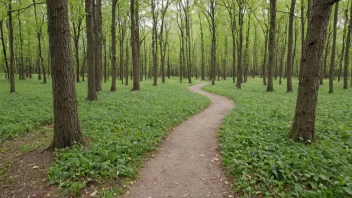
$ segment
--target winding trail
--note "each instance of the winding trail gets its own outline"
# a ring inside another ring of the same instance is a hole
[[[138,178],[131,186],[124,197],[133,198],[164,198],[170,197],[174,198],[191,197],[195,198],[212,197],[233,197],[230,187],[230,183],[224,175],[222,169],[220,162],[220,156],[218,147],[217,134],[223,119],[227,112],[234,108],[234,101],[221,96],[200,90],[206,83],[188,87],[193,92],[208,96],[212,102],[210,106],[198,114],[185,121],[171,132],[164,142],[159,153],[153,158],[147,161]]]

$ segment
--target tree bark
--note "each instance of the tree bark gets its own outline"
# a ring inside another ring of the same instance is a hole
[[[139,0],[131,0],[130,4],[131,22],[131,34],[132,52],[133,72],[133,86],[132,91],[139,90],[140,90],[139,72],[140,56],[140,47],[139,26]]]
[[[292,67],[293,63],[292,59],[293,59],[292,53],[293,49],[293,28],[294,16],[294,12],[296,1],[297,0],[291,0],[290,14],[289,21],[289,27],[288,32],[289,30],[288,39],[288,44],[287,63],[287,67],[286,71],[287,75],[287,92],[291,92],[293,91],[292,84]]]
[[[275,39],[276,21],[276,4],[277,4],[276,0],[270,0],[270,23],[269,42],[269,55],[268,74],[268,81],[267,90],[268,92],[272,92],[274,91],[273,84],[273,68],[275,57]]]
[[[6,68],[5,74],[6,73],[8,79],[10,79],[9,66],[9,64],[7,58],[7,53],[5,43],[3,29],[3,20],[1,20],[0,23],[0,29],[1,37],[2,45],[4,60]]]
[[[95,59],[94,55],[95,49],[94,45],[95,45],[94,29],[93,12],[94,11],[93,6],[93,0],[85,0],[86,14],[86,24],[87,44],[87,56],[88,76],[88,100],[90,101],[97,100],[98,98],[96,93],[95,82]]]
[[[334,91],[333,90],[334,70],[335,66],[336,48],[336,44],[337,30],[338,12],[338,3],[339,5],[338,1],[335,5],[334,21],[333,26],[333,42],[332,47],[331,58],[329,74],[329,92],[331,95]]]
[[[96,3],[93,9],[94,11],[94,25],[95,45],[95,88],[97,92],[102,91],[102,35],[102,13],[101,8],[102,0],[94,0],[96,1]]]
[[[153,86],[157,86],[158,70],[158,58],[157,60],[158,54],[158,34],[157,30],[158,18],[158,14],[156,10],[156,5],[155,0],[151,0],[152,18],[153,22],[152,31],[152,49],[153,63],[153,67],[154,79]]]
[[[344,79],[344,83],[343,87],[344,89],[348,89],[348,78],[349,60],[351,38],[352,20],[352,4],[351,2],[350,12],[350,16],[347,33],[346,44],[344,64],[344,73],[343,75]],[[347,17],[345,18],[347,19]],[[347,20],[346,21],[347,24]],[[352,82],[352,79],[351,80]]]
[[[10,93],[14,93],[15,91],[15,84],[14,67],[14,37],[13,32],[12,15],[12,0],[9,0],[8,12],[9,22],[8,27],[9,25],[9,39],[10,57],[10,65],[9,69],[10,77]]]
[[[70,38],[70,33],[67,0],[47,0],[48,16],[48,27],[50,48],[52,69],[53,85],[54,127],[54,136],[53,141],[49,149],[52,150],[71,146],[75,143],[83,143],[83,141],[78,115],[76,93],[74,75]]]
[[[117,42],[116,35],[116,12],[117,0],[113,0],[112,3],[112,14],[111,33],[112,42],[111,53],[111,68],[112,72],[111,91],[116,91],[116,79],[117,75],[116,70],[116,59],[117,61],[116,52],[116,46]]]
[[[313,0],[310,17],[308,24],[308,29],[305,43],[304,44],[304,53],[301,62],[301,77],[299,81],[299,86],[294,119],[290,136],[294,141],[313,142],[316,140],[315,127],[315,119],[318,96],[320,73],[322,63],[321,59],[323,52],[324,41],[326,36],[326,31],[331,11],[332,5],[338,0]]]

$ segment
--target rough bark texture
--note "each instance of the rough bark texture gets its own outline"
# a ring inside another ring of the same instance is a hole
[[[350,16],[347,35],[346,41],[346,45],[344,63],[344,74],[343,72],[344,83],[343,87],[344,89],[348,89],[348,78],[349,60],[350,46],[351,38],[352,20],[352,4],[351,2],[350,12]]]
[[[331,58],[329,74],[329,92],[331,95],[334,91],[333,90],[334,70],[335,66],[336,48],[336,44],[337,30],[338,12],[338,1],[335,5],[334,21],[333,28],[333,42],[332,47]]]
[[[158,34],[157,29],[158,19],[157,21],[158,15],[156,9],[156,7],[155,0],[151,0],[152,18],[153,23],[152,30],[152,47],[153,65],[153,69],[154,77],[153,86],[157,86],[158,70],[158,58],[157,60],[158,54]]]
[[[88,100],[92,101],[98,99],[97,97],[95,85],[95,59],[94,55],[95,49],[94,45],[95,43],[94,33],[93,14],[93,0],[85,0],[86,15],[86,19],[87,49],[87,56],[88,76]]]
[[[270,23],[269,42],[269,54],[268,73],[268,80],[267,91],[271,92],[274,91],[273,84],[273,67],[275,59],[275,38],[276,32],[275,34],[276,26],[276,0],[270,0]]]
[[[75,143],[82,143],[83,141],[78,116],[75,83],[70,38],[70,31],[68,17],[68,11],[67,0],[47,0],[48,14],[48,21],[49,39],[51,58],[53,83],[54,124],[54,136],[52,144],[49,148],[51,149],[68,147]]]
[[[116,45],[117,41],[116,36],[116,10],[117,0],[113,0],[112,5],[112,14],[111,33],[112,42],[111,53],[111,61],[112,77],[111,91],[116,91],[116,79],[117,75],[116,70],[116,59],[117,61],[116,52]]]
[[[288,38],[288,44],[287,63],[287,67],[286,71],[287,75],[287,92],[291,92],[293,91],[292,84],[292,68],[293,60],[292,62],[293,56],[293,49],[293,28],[294,16],[294,12],[296,1],[297,0],[291,0],[291,4],[289,21]]]
[[[131,0],[130,4],[131,22],[131,34],[132,52],[133,72],[133,86],[132,91],[139,90],[140,90],[139,72],[140,56],[140,48],[139,27],[139,0]]]
[[[315,118],[318,95],[321,65],[322,65],[321,58],[322,58],[324,42],[332,6],[335,1],[331,0],[313,0],[312,3],[311,12],[308,24],[308,29],[304,49],[304,53],[301,62],[301,77],[299,81],[298,97],[297,98],[295,114],[290,137],[295,141],[313,142],[316,140],[315,133]]]
[[[93,10],[94,10],[94,20],[95,48],[95,88],[97,92],[102,91],[102,36],[103,38],[102,31],[102,13],[101,8],[102,0],[96,0],[96,3]]]
[[[9,39],[10,57],[10,64],[9,68],[10,78],[10,93],[16,92],[15,91],[15,84],[14,67],[14,37],[12,19],[12,0],[9,0],[8,12],[9,22],[8,27],[9,25]]]

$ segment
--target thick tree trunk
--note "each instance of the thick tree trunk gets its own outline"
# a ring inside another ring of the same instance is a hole
[[[78,115],[76,93],[74,75],[73,64],[70,40],[70,31],[68,17],[68,11],[67,0],[47,0],[48,16],[48,27],[51,58],[53,83],[54,129],[54,136],[53,141],[49,149],[53,150],[57,148],[63,148],[71,146],[75,143],[83,143],[83,141]]]
[[[131,0],[130,4],[131,22],[131,34],[132,52],[133,72],[133,86],[132,91],[139,90],[140,90],[139,72],[140,56],[140,47],[139,26],[139,0]]]
[[[94,45],[95,45],[94,29],[93,12],[94,12],[93,5],[93,0],[85,0],[86,14],[86,19],[87,49],[87,56],[88,76],[88,100],[91,101],[99,99],[97,97],[95,85],[96,85],[95,80],[95,56],[94,58],[95,49]]]
[[[303,56],[301,60],[302,64],[301,70],[301,77],[299,81],[299,86],[294,119],[290,136],[294,141],[313,142],[316,140],[315,129],[315,118],[318,96],[320,73],[322,63],[321,60],[326,32],[327,27],[329,20],[332,5],[337,0],[313,0],[312,7],[311,17],[308,23],[308,28]]]
[[[116,59],[117,61],[116,52],[116,45],[117,41],[116,36],[116,10],[117,0],[113,0],[112,5],[112,14],[111,33],[112,42],[111,51],[111,68],[112,72],[111,91],[116,91],[116,80],[117,76],[116,69]],[[120,66],[121,68],[121,65]]]
[[[329,92],[331,95],[334,91],[333,90],[334,70],[335,66],[336,48],[336,44],[337,30],[338,12],[338,7],[339,3],[337,2],[335,5],[334,21],[333,28],[333,42],[332,47],[331,58],[329,74]]]
[[[276,18],[276,0],[270,0],[270,23],[269,42],[269,55],[268,74],[268,81],[267,90],[268,92],[272,92],[274,91],[273,84],[273,68],[275,57],[275,42]]]

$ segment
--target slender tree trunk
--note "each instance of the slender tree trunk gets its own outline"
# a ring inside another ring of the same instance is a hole
[[[331,56],[330,68],[329,75],[329,92],[331,95],[334,91],[333,90],[334,70],[335,66],[336,48],[336,44],[337,30],[338,12],[338,3],[339,5],[338,1],[335,5],[334,21],[333,28],[333,42]]]
[[[349,60],[351,38],[352,22],[352,4],[351,2],[350,12],[350,16],[349,23],[347,31],[348,31],[347,33],[346,44],[344,64],[344,75],[343,73],[344,79],[344,83],[343,87],[344,89],[348,89],[348,78]],[[352,84],[352,80],[351,78],[351,82]],[[347,16],[346,19],[348,18]],[[347,23],[347,20],[346,21]]]
[[[243,80],[242,79],[242,67],[243,69],[242,62],[243,62],[242,57],[243,39],[243,29],[244,17],[242,9],[243,9],[241,4],[239,7],[241,13],[237,16],[239,16],[239,42],[238,49],[237,54],[238,52],[238,57],[237,62],[238,60],[237,67],[237,80],[236,87],[239,89],[241,89],[241,85]]]
[[[302,58],[301,77],[299,83],[298,95],[296,105],[296,109],[290,137],[293,141],[313,142],[316,140],[315,127],[315,119],[318,96],[320,72],[321,68],[321,58],[323,53],[323,49],[327,26],[328,24],[332,5],[337,0],[313,0],[311,9],[312,11],[310,15],[311,17],[308,23],[308,28],[306,40],[304,48],[304,53]]]
[[[95,88],[97,92],[102,91],[102,84],[101,86],[102,80],[102,19],[101,6],[102,0],[95,0],[96,2],[93,8],[93,16],[94,26],[95,46]]]
[[[88,76],[88,100],[91,101],[99,99],[97,97],[95,85],[96,85],[95,80],[95,56],[94,58],[95,49],[94,44],[95,46],[94,27],[93,13],[94,11],[93,4],[93,0],[85,0],[86,13],[86,19],[87,49],[87,56]]]
[[[1,37],[2,45],[4,60],[6,68],[7,78],[10,79],[9,65],[8,62],[7,57],[7,53],[5,43],[3,29],[3,20],[1,20],[0,23],[0,29]]]
[[[9,69],[10,77],[10,93],[14,93],[15,91],[15,84],[14,67],[14,37],[13,32],[12,15],[12,0],[9,0],[8,12],[9,22],[8,27],[9,25],[9,39],[10,57],[10,65]]]
[[[139,74],[140,54],[140,47],[139,26],[139,0],[131,0],[130,4],[131,22],[131,34],[132,52],[133,72],[133,86],[132,91],[139,90],[140,90]]]
[[[125,65],[125,85],[128,85],[129,75],[129,51],[128,38],[126,41],[126,45],[125,49],[126,47],[125,51],[126,50],[125,54],[126,54],[124,65]]]
[[[293,28],[294,16],[294,12],[296,1],[297,0],[291,0],[290,14],[289,21],[289,27],[288,32],[289,30],[288,37],[288,44],[287,63],[287,70],[286,68],[287,76],[287,92],[291,92],[293,91],[292,84],[292,68],[293,60],[292,62],[293,57],[292,53],[293,43]]]
[[[53,85],[54,127],[54,137],[49,150],[52,150],[71,146],[75,143],[83,143],[83,140],[78,115],[76,93],[74,75],[73,64],[70,40],[70,30],[69,25],[67,0],[47,0],[48,16],[48,27],[51,58],[53,82],[52,80]]]
[[[107,81],[107,51],[106,42],[106,38],[103,39],[104,53],[104,83],[108,82]]]
[[[276,21],[276,0],[270,0],[270,23],[269,42],[269,55],[268,74],[268,83],[267,90],[268,92],[272,92],[274,91],[273,84],[273,68],[275,57],[275,39]]]
[[[116,70],[116,59],[117,61],[116,52],[116,42],[117,44],[116,37],[116,10],[117,0],[113,0],[112,3],[112,14],[111,33],[112,42],[111,51],[111,68],[112,72],[111,91],[116,91],[116,79],[117,75]],[[120,62],[120,68],[121,66],[121,60]]]

